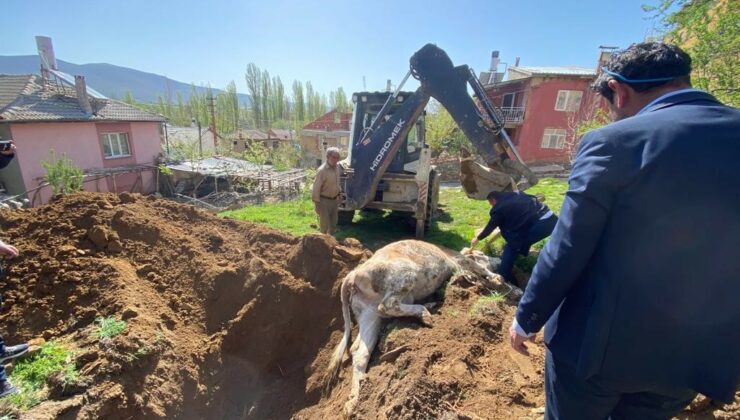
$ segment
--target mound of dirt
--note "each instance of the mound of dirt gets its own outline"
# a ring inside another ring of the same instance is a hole
[[[60,341],[74,350],[81,383],[50,395],[51,399],[26,413],[30,418],[241,418],[287,418],[293,412],[318,400],[319,394],[304,392],[307,375],[303,367],[310,365],[333,331],[340,328],[337,280],[370,255],[354,240],[341,244],[324,235],[308,235],[300,239],[252,224],[218,218],[189,206],[129,194],[109,195],[83,193],[63,198],[45,207],[0,213],[3,237],[21,251],[20,257],[6,262],[7,276],[0,289],[6,300],[0,320],[6,342],[12,343],[38,338]],[[96,317],[114,316],[128,320],[124,333],[110,340],[95,339]]]
[[[322,395],[325,370],[342,329],[339,289],[342,276],[372,255],[355,240],[338,241],[320,234],[298,238],[256,225],[217,217],[185,205],[129,194],[122,195],[79,193],[35,209],[0,212],[0,233],[21,251],[20,257],[6,262],[6,277],[0,288],[5,300],[0,322],[6,342],[55,340],[72,349],[80,379],[68,384],[56,376],[48,380],[48,400],[19,416],[23,418],[130,419],[166,418],[307,419],[339,417],[349,392],[350,368],[345,364],[338,385],[327,395]],[[388,321],[370,363],[368,379],[363,383],[356,415],[360,418],[441,418],[450,419],[507,418],[541,418],[544,399],[542,388],[542,345],[531,346],[533,357],[520,356],[508,348],[507,330],[516,303],[486,298],[477,285],[450,285],[435,298],[444,300],[434,313],[435,327],[427,329],[414,320],[402,319]],[[96,319],[109,316],[127,320],[125,332],[110,339],[98,339]],[[712,418],[736,418],[737,406],[724,412],[698,402],[698,409]]]

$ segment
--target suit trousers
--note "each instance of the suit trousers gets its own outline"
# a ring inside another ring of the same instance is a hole
[[[577,377],[571,367],[557,360],[548,349],[545,364],[545,381],[546,405],[545,420],[651,420],[668,419],[677,414],[693,400],[698,393],[689,389],[662,390],[655,392],[623,392],[597,376],[585,380]]]
[[[507,243],[504,247],[498,272],[508,283],[513,283],[512,271],[517,255],[528,255],[532,245],[551,235],[558,220],[557,216],[553,213],[549,213],[548,215],[544,216],[535,222],[529,229],[523,244],[515,244]]]
[[[320,232],[331,235],[335,234],[338,220],[338,203],[337,199],[320,197],[319,210]]]

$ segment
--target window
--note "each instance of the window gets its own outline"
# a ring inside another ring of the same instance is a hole
[[[515,100],[515,93],[508,93],[503,95],[502,102],[502,108],[510,108],[514,106]]]
[[[104,156],[107,158],[113,158],[130,156],[130,151],[127,133],[103,133],[101,136],[101,141],[103,146]]]
[[[577,111],[580,105],[583,92],[582,91],[560,90],[557,97],[555,108],[556,111],[564,111],[573,112]]]
[[[339,140],[339,144],[344,147],[347,147],[348,145],[348,137],[344,136],[341,136]]]
[[[541,148],[554,149],[563,149],[565,145],[566,129],[560,129],[548,128],[544,130],[544,134],[542,139]]]

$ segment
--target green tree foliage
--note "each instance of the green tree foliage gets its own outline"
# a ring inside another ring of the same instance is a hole
[[[45,178],[52,187],[54,194],[68,194],[82,190],[83,179],[84,175],[82,169],[78,167],[64,154],[58,159],[53,148],[49,153],[49,159],[40,162],[46,173]]]
[[[269,122],[274,118],[273,111],[271,104],[271,88],[272,86],[269,71],[265,70],[262,72],[261,83],[261,96],[262,120],[257,122],[257,127],[267,127]]]
[[[126,90],[124,94],[123,101],[124,102],[130,105],[134,105],[136,102],[134,97],[131,91],[130,90]]]
[[[434,154],[438,154],[445,149],[452,154],[457,154],[461,148],[472,149],[471,143],[457,125],[449,113],[438,103],[435,101],[430,103],[427,111],[426,120],[426,141]]]
[[[261,89],[261,70],[253,63],[249,63],[247,69],[246,75],[245,75],[247,87],[252,101],[251,105],[252,115],[255,127],[258,127],[263,118],[262,108]]]
[[[291,144],[281,142],[277,148],[270,151],[270,160],[274,169],[280,171],[284,171],[288,169],[297,167],[300,159],[300,154],[295,146]]]
[[[658,6],[642,6],[645,11],[652,13],[654,17],[661,20],[664,26],[666,40],[681,45],[691,55],[693,64],[692,81],[694,86],[709,92],[726,104],[736,107],[740,106],[740,45],[740,3],[736,0],[661,0]]]
[[[293,82],[293,104],[295,112],[295,119],[299,121],[304,121],[306,116],[305,109],[305,104],[303,90],[303,84],[297,80]]]
[[[329,101],[329,108],[336,109],[340,112],[349,112],[351,109],[347,96],[342,87],[340,87],[335,91],[330,92]]]
[[[598,108],[595,113],[592,117],[587,119],[578,121],[575,128],[575,135],[576,139],[579,139],[588,132],[601,127],[608,124],[612,122],[611,118],[607,112],[600,108]]]

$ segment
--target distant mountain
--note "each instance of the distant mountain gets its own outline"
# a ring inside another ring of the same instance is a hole
[[[190,84],[173,80],[163,76],[105,63],[98,63],[78,65],[57,59],[58,69],[71,75],[81,75],[85,76],[87,84],[92,88],[109,97],[119,99],[123,98],[126,90],[130,90],[136,100],[142,102],[156,102],[158,96],[165,96],[165,92],[170,91],[174,102],[179,91],[185,101],[189,98],[191,90]],[[0,56],[0,74],[38,74],[40,70],[39,59],[37,55],[27,55],[25,56]],[[240,103],[247,105],[251,102],[249,95],[239,94]],[[200,92],[205,92],[207,88],[195,87]],[[213,89],[215,94],[222,90]]]

